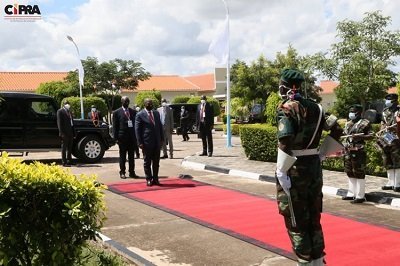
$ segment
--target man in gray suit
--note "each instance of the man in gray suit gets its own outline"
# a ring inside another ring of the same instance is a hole
[[[163,124],[164,136],[164,141],[162,147],[163,156],[159,157],[162,158],[168,158],[167,151],[167,144],[169,148],[169,153],[171,160],[173,157],[173,143],[172,136],[174,124],[173,117],[173,111],[167,104],[167,100],[163,98],[161,104],[163,105],[157,109],[160,115],[162,126]]]

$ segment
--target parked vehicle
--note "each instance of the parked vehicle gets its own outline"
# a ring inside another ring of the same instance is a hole
[[[185,108],[189,113],[188,127],[190,133],[197,133],[198,131],[196,127],[196,116],[197,108],[198,104],[189,104],[186,103],[182,104],[170,104],[169,107],[171,107],[173,111],[174,123],[174,130],[175,128],[178,132],[179,131],[180,125],[180,119],[181,107],[184,106]]]
[[[251,109],[250,114],[248,119],[248,123],[258,123],[262,122],[264,114],[265,108],[265,106],[261,104],[254,104]]]
[[[61,142],[57,125],[57,105],[53,98],[44,95],[25,93],[20,93],[0,92],[0,151],[17,152],[31,152],[57,150],[61,150]],[[76,135],[73,145],[73,155],[77,158],[85,162],[92,163],[96,162],[103,158],[105,151],[116,143],[110,135],[109,125],[104,122],[97,126],[93,124],[92,120],[86,119],[74,119],[74,127]]]

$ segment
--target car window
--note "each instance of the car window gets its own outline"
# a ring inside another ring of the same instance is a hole
[[[23,120],[23,106],[20,101],[18,101],[11,99],[5,99],[1,102],[0,109],[0,121],[16,121]]]
[[[30,102],[28,109],[28,115],[30,119],[39,119],[37,120],[45,119],[51,117],[55,117],[56,115],[56,111],[54,107],[51,102],[43,100],[37,100]]]

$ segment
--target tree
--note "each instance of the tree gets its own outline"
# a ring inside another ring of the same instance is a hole
[[[91,94],[100,96],[105,99],[108,106],[108,112],[111,114],[116,96],[119,95],[122,89],[127,90],[134,90],[137,88],[139,81],[147,80],[150,76],[150,73],[143,68],[140,63],[130,60],[116,59],[105,62],[99,63],[96,57],[87,57],[87,60],[82,60],[82,64],[85,72],[85,79],[83,93],[85,95]],[[78,75],[76,71],[71,71],[65,80],[77,91],[75,95],[79,95]]]
[[[61,106],[61,103],[63,99],[67,97],[73,96],[75,95],[75,91],[65,82],[61,81],[53,81],[51,82],[41,83],[37,89],[36,88],[36,93],[41,94],[52,96],[55,100],[57,102],[58,106]]]
[[[337,98],[334,109],[342,116],[346,115],[349,106],[356,103],[361,104],[365,110],[368,103],[374,100],[383,98],[388,88],[394,85],[396,81],[396,75],[389,67],[395,65],[394,57],[400,55],[400,33],[397,31],[391,31],[386,29],[389,25],[391,21],[390,17],[383,16],[379,10],[371,13],[366,13],[361,22],[348,20],[337,23],[337,35],[341,40],[339,43],[333,44],[328,53],[318,53],[312,57],[313,62],[317,70],[330,79],[338,80],[340,84],[335,91]]]
[[[153,90],[151,91],[144,91],[140,92],[136,95],[135,102],[136,106],[139,106],[142,110],[144,107],[144,101],[147,97],[148,98],[152,99],[153,105],[153,106],[155,109],[159,107],[161,103],[161,93],[162,92]]]

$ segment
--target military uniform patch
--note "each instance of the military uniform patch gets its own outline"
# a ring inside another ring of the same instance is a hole
[[[283,131],[285,127],[284,123],[280,122],[279,121],[278,129],[279,131]]]

